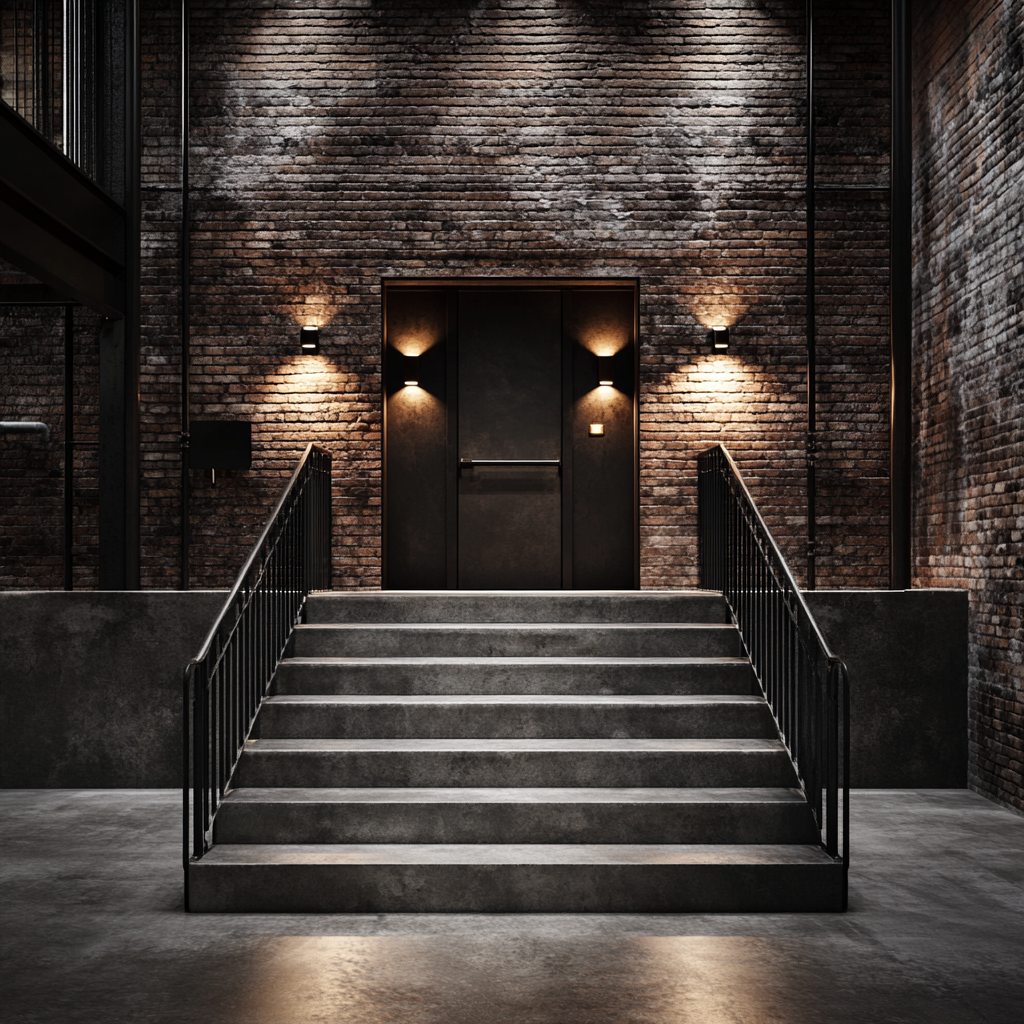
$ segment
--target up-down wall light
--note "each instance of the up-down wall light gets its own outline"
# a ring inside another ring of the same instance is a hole
[[[318,354],[319,350],[319,334],[318,327],[314,326],[304,326],[300,328],[300,349],[303,354]]]
[[[403,356],[403,384],[407,386],[417,386],[419,382],[419,356]]]
[[[708,332],[708,342],[711,347],[716,350],[724,350],[728,348],[729,344],[729,332],[727,326],[712,326]]]
[[[614,383],[613,366],[613,359],[610,355],[603,357],[598,357],[598,384],[602,386],[612,386]]]

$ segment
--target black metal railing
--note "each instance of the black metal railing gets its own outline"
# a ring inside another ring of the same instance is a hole
[[[310,443],[249,556],[198,655],[184,669],[183,771],[184,775],[184,863],[186,874],[186,909],[189,860],[201,858],[211,845],[213,821],[241,752],[309,592],[331,588],[331,454]]]
[[[849,689],[846,665],[828,648],[781,552],[759,512],[733,460],[722,445],[698,456],[698,493],[700,580],[703,588],[724,593],[755,672],[790,753],[819,828],[825,852],[849,865]],[[843,909],[846,905],[846,886],[844,881]]]

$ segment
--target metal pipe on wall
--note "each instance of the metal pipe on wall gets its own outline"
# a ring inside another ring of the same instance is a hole
[[[64,305],[64,423],[64,522],[63,526],[64,564],[64,590],[73,590],[73,523],[74,501],[74,322],[73,305]]]
[[[180,485],[181,525],[180,548],[180,588],[188,591],[190,584],[190,565],[189,561],[190,529],[189,430],[190,413],[189,394],[190,368],[190,215],[189,160],[190,85],[189,44],[190,29],[189,0],[181,0],[181,83],[180,133],[181,145],[181,207],[180,272],[181,422],[180,445],[181,450]]]
[[[814,0],[807,0],[806,7],[807,142],[806,163],[806,332],[807,354],[807,421],[806,444],[807,536],[806,587],[812,591],[816,585],[816,478],[815,473],[816,449],[816,350],[815,265],[815,116],[814,93]]]
[[[890,589],[901,590],[911,588],[911,457],[912,287],[911,257],[912,235],[912,141],[910,10],[909,0],[892,0],[891,18],[892,48],[890,210]]]

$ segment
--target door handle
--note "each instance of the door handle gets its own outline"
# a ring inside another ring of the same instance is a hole
[[[460,458],[459,465],[460,469],[471,468],[475,466],[550,466],[561,467],[561,460],[557,459],[549,460],[498,459],[494,460]]]

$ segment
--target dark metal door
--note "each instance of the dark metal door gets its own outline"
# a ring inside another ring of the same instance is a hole
[[[384,375],[385,403],[383,485],[385,529],[382,572],[385,587],[398,589],[624,589],[638,586],[636,345],[638,292],[634,284],[620,282],[460,283],[390,283],[385,285]]]
[[[465,589],[550,589],[562,587],[562,360],[561,293],[555,290],[499,289],[460,289],[458,297],[458,586]]]

